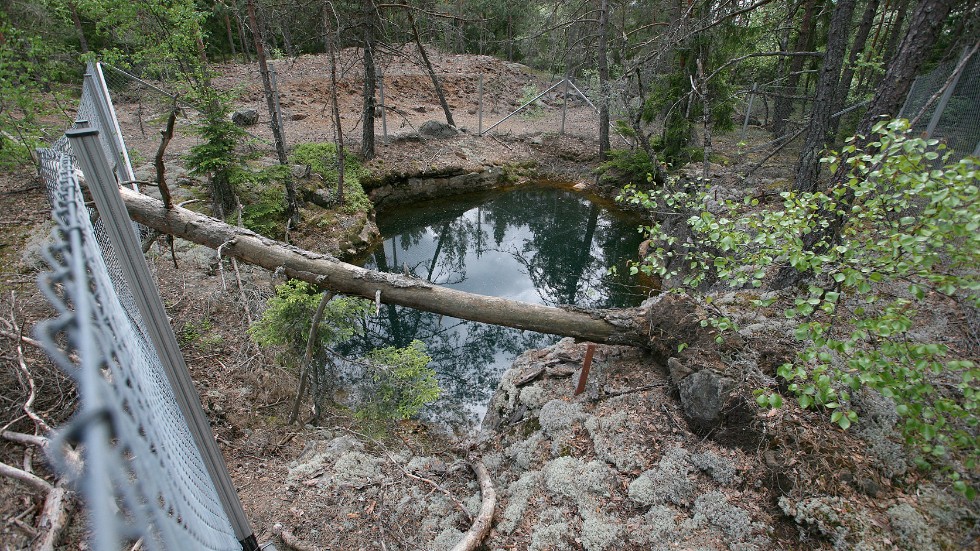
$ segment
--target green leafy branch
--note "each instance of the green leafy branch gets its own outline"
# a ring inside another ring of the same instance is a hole
[[[924,467],[954,451],[968,472],[980,458],[977,433],[978,379],[980,372],[972,359],[940,342],[930,342],[922,313],[937,303],[966,308],[980,307],[980,191],[978,187],[978,160],[972,156],[953,163],[936,141],[910,137],[907,121],[895,120],[875,125],[876,140],[861,151],[851,138],[844,149],[849,177],[842,186],[818,193],[782,193],[780,206],[765,210],[753,197],[709,210],[705,190],[668,188],[646,192],[627,187],[622,199],[652,209],[668,210],[684,217],[690,237],[681,242],[656,222],[641,230],[650,234],[652,254],[632,269],[679,281],[689,291],[714,278],[734,288],[762,287],[774,268],[788,267],[809,275],[811,284],[790,289],[784,316],[798,322],[794,336],[805,345],[796,362],[781,365],[777,372],[802,407],[821,407],[830,412],[830,420],[845,429],[858,421],[858,413],[849,407],[851,392],[868,387],[893,400],[902,419],[901,429],[906,441],[920,451],[919,464]],[[777,394],[761,390],[757,395],[758,404],[775,408],[781,401]],[[832,154],[823,161],[836,171],[839,157]],[[756,301],[757,307],[772,307],[777,298]],[[968,492],[967,485],[953,472],[957,487]]]

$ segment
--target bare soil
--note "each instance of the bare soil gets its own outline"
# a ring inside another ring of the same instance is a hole
[[[239,290],[230,264],[216,261],[213,252],[178,240],[176,269],[165,247],[149,252],[163,297],[217,439],[257,536],[264,542],[280,536],[308,549],[439,549],[451,547],[480,506],[479,488],[467,462],[478,457],[486,461],[498,491],[497,515],[486,549],[799,549],[864,547],[868,549],[965,548],[976,545],[976,507],[949,492],[942,481],[914,471],[885,475],[860,433],[835,430],[821,415],[789,406],[773,411],[759,410],[746,394],[731,401],[724,424],[706,435],[687,427],[665,369],[639,350],[600,346],[588,393],[571,396],[572,374],[581,364],[584,346],[566,342],[553,350],[530,351],[504,379],[513,403],[497,403],[502,422],[475,441],[459,441],[414,420],[381,426],[361,422],[343,409],[331,410],[318,427],[285,424],[297,380],[274,350],[259,350],[245,332],[278,282],[269,272],[240,265],[243,286]],[[572,102],[565,114],[566,134],[559,135],[562,113],[559,87],[534,114],[515,117],[487,136],[477,136],[479,77],[483,75],[484,129],[512,111],[531,87],[542,92],[550,80],[521,66],[482,56],[432,55],[461,133],[447,141],[406,139],[426,120],[443,118],[428,78],[413,61],[414,47],[380,61],[385,78],[388,140],[382,138],[382,120],[378,119],[378,157],[367,166],[377,173],[421,173],[453,167],[482,167],[534,162],[541,173],[592,183],[595,113],[583,102]],[[33,282],[43,268],[36,251],[50,227],[44,189],[29,170],[0,173],[0,378],[0,426],[29,434],[37,429],[22,413],[31,391],[21,358],[37,389],[33,408],[53,426],[65,421],[76,403],[71,384],[33,346],[23,345],[21,354],[10,336],[52,314]],[[276,62],[288,142],[333,140],[328,65],[323,55]],[[5,477],[0,480],[0,537],[6,550],[27,548],[33,539],[42,496]],[[746,181],[735,174],[762,154],[740,158],[734,135],[714,140],[723,163],[711,166],[720,181],[765,192],[776,187],[792,165],[791,150],[776,156]],[[146,175],[159,138],[152,130],[160,103],[123,101],[116,108],[139,172]],[[255,108],[263,117],[251,131],[260,141],[250,146],[270,159],[270,137],[256,66],[231,64],[222,66],[214,85],[237,90],[239,106]],[[770,377],[791,351],[791,338],[778,323],[748,336],[759,355],[750,359],[757,370],[740,382],[750,389],[755,377]],[[340,101],[347,143],[355,148],[359,141],[360,86],[357,50],[344,51]],[[197,141],[185,122],[165,157],[177,188],[189,198],[201,185],[180,166],[180,157]],[[0,442],[0,460],[51,479],[40,454],[10,442]],[[674,473],[684,487],[648,499],[637,481]],[[924,538],[908,536],[895,507],[910,504],[926,525]],[[519,371],[537,363],[551,368],[546,376],[520,388],[512,383]],[[84,516],[76,514],[64,548],[84,549]],[[762,129],[750,128],[751,144],[767,140]]]

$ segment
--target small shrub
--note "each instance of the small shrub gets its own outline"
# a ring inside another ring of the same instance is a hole
[[[280,183],[284,175],[285,167],[277,165],[255,173],[240,173],[235,183],[243,204],[242,211],[242,222],[245,227],[260,234],[268,236],[280,234],[284,231],[288,208],[285,193],[285,188]]]
[[[732,287],[762,287],[773,267],[807,273],[809,284],[790,289],[785,316],[796,321],[795,336],[804,346],[796,361],[779,366],[777,372],[802,408],[821,407],[844,430],[859,420],[857,412],[850,407],[851,394],[863,388],[874,389],[895,402],[901,434],[918,453],[915,461],[921,468],[944,462],[956,489],[971,498],[976,494],[966,479],[980,461],[975,410],[980,406],[980,367],[966,354],[920,331],[930,318],[919,314],[939,299],[973,308],[980,304],[980,186],[976,185],[980,167],[975,156],[955,162],[943,157],[937,141],[917,138],[910,133],[908,120],[883,121],[874,127],[875,140],[861,151],[852,142],[845,146],[847,178],[839,187],[814,193],[783,192],[781,208],[760,209],[756,198],[725,202],[720,212],[705,207],[710,199],[704,190],[625,191],[626,200],[655,210],[667,207],[684,214],[691,239],[680,243],[657,222],[648,228],[654,252],[632,270],[658,275],[693,292],[704,282],[718,280]],[[782,401],[776,393],[759,391],[758,404],[773,408]],[[833,153],[823,160],[836,172],[839,158]],[[757,301],[759,307],[771,307],[778,298]]]
[[[540,93],[537,88],[533,83],[527,83],[522,89],[522,96],[517,100],[519,105],[522,106],[534,100]],[[540,117],[544,114],[543,104],[540,100],[536,100],[527,107],[522,113],[525,118],[532,119]]]
[[[420,341],[414,340],[405,348],[388,347],[371,351],[364,359],[371,365],[375,393],[373,399],[357,412],[359,417],[373,419],[404,419],[414,416],[426,405],[436,400],[441,393],[434,369],[427,367],[432,358],[425,352],[425,345]]]
[[[338,184],[338,156],[335,144],[324,142],[309,142],[296,145],[290,158],[292,163],[309,166],[311,171],[321,176],[326,184],[335,194]],[[354,155],[347,153],[344,158],[344,211],[351,214],[370,210],[372,206],[370,201],[364,191],[360,181],[368,172]]]
[[[655,168],[652,163],[648,154],[641,149],[631,150],[614,149],[608,152],[608,160],[599,166],[598,171],[603,182],[620,182],[624,184],[632,184],[642,189],[648,188],[651,184],[651,174],[655,172]]]
[[[249,328],[249,333],[260,346],[284,345],[292,352],[301,356],[305,350],[314,314],[320,301],[321,297],[310,284],[299,280],[290,280],[276,287],[276,295],[267,301],[267,307],[259,320]],[[315,337],[318,341],[318,349],[333,346],[349,339],[357,333],[358,329],[357,321],[372,308],[372,302],[354,297],[337,297],[330,301],[325,308],[318,333]]]

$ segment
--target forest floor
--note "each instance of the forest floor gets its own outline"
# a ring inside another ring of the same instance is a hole
[[[360,421],[343,409],[330,410],[318,427],[286,425],[297,374],[283,365],[276,351],[260,350],[245,333],[279,280],[264,270],[241,265],[242,288],[237,287],[229,264],[218,262],[212,250],[177,240],[175,269],[168,250],[156,246],[149,255],[175,330],[249,518],[260,542],[284,536],[303,549],[450,549],[479,509],[481,496],[468,462],[478,456],[487,466],[497,490],[497,512],[485,549],[974,549],[977,543],[977,504],[963,501],[942,478],[910,469],[894,434],[889,406],[868,395],[862,407],[878,421],[844,433],[828,423],[824,415],[790,406],[764,411],[751,403],[751,387],[793,353],[792,334],[776,312],[749,313],[742,295],[721,295],[719,304],[747,327],[745,370],[720,427],[705,434],[688,427],[666,368],[639,349],[599,346],[588,392],[573,397],[571,375],[581,366],[585,345],[566,340],[547,350],[526,352],[504,376],[492,409],[497,420],[471,439],[461,439],[414,420],[380,426]],[[585,102],[572,102],[565,114],[566,134],[561,135],[560,86],[532,115],[514,117],[487,136],[477,136],[479,77],[483,75],[484,129],[515,109],[532,90],[544,91],[550,80],[522,66],[485,57],[431,54],[462,133],[454,138],[419,140],[407,136],[429,119],[444,120],[428,78],[411,59],[412,46],[382,57],[387,108],[388,141],[378,120],[378,157],[367,166],[377,173],[421,173],[453,167],[493,167],[532,162],[540,174],[592,183],[597,116]],[[70,383],[29,343],[17,350],[13,336],[52,314],[34,281],[43,267],[39,252],[51,228],[43,185],[28,169],[0,173],[0,388],[0,426],[33,434],[36,428],[22,410],[34,387],[33,409],[55,427],[65,421],[77,402]],[[276,62],[288,143],[334,140],[329,111],[329,68],[323,55]],[[735,193],[771,191],[786,181],[795,157],[790,150],[775,156],[748,178],[740,177],[762,154],[739,155],[737,135],[716,137],[715,182]],[[23,549],[31,543],[43,497],[7,478],[0,479],[0,540],[4,549]],[[138,172],[149,176],[161,101],[117,101],[120,121]],[[253,108],[264,115],[250,130],[260,141],[250,146],[268,156],[270,139],[256,67],[226,63],[213,83],[220,88],[237,90],[236,106]],[[343,54],[340,104],[348,146],[359,143],[360,83],[355,51]],[[188,196],[201,184],[180,167],[180,158],[197,140],[184,120],[166,158],[174,184]],[[0,441],[0,461],[52,478],[39,454],[18,444]],[[65,540],[69,549],[84,549],[84,518],[77,513]],[[762,128],[750,127],[746,142],[761,145],[769,139]],[[541,366],[546,375],[523,385],[520,375]]]

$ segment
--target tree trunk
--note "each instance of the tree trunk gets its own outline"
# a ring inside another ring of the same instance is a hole
[[[413,15],[412,9],[405,0],[401,3],[404,7],[411,27],[415,43],[432,82],[440,104],[444,112],[446,118],[447,124],[454,127],[456,126],[449,106],[444,94],[443,88],[440,83],[420,38],[420,34]]]
[[[600,163],[606,160],[610,147],[609,124],[609,71],[607,55],[607,35],[609,12],[609,5],[608,0],[600,0],[597,49],[598,68],[601,97],[599,103],[599,148],[598,153]]]
[[[75,31],[80,43],[80,50],[82,54],[89,53],[89,47],[75,2],[68,2],[68,6]]]
[[[228,12],[228,8],[222,4],[223,17],[226,29],[227,38],[228,40],[231,52],[231,55],[233,59],[237,57],[236,45],[234,40],[232,28],[230,20],[230,16]]]
[[[820,168],[820,156],[830,140],[831,120],[833,112],[834,98],[839,86],[841,70],[848,41],[850,22],[857,0],[840,0],[834,8],[827,40],[827,45],[817,86],[807,134],[797,163],[794,189],[798,191],[814,191],[818,183]]]
[[[890,63],[871,103],[858,128],[857,133],[867,135],[875,123],[884,116],[893,117],[897,116],[917,75],[939,36],[944,24],[952,9],[960,0],[921,0],[911,17],[907,32],[902,40],[897,53]]]
[[[463,319],[552,334],[570,336],[595,342],[644,345],[650,342],[635,310],[578,310],[557,308],[468,293],[438,286],[413,277],[376,272],[342,262],[332,257],[307,251],[266,238],[255,233],[179,207],[165,209],[160,201],[122,188],[120,192],[132,218],[136,221],[159,231],[216,249],[221,246],[224,254],[272,270],[282,270],[288,277],[300,279],[336,292],[373,299],[380,290],[382,302],[401,305]]]
[[[251,55],[248,42],[246,39],[245,27],[244,22],[240,14],[240,8],[237,0],[232,0],[232,5],[236,20],[238,29],[239,40],[246,62],[251,62]]]
[[[792,56],[789,63],[786,84],[782,93],[776,96],[771,131],[776,138],[781,137],[785,133],[788,121],[792,115],[795,99],[796,91],[805,60],[804,56]],[[799,52],[813,51],[815,34],[815,24],[816,0],[806,0],[806,5],[802,22],[800,24],[799,31],[794,42],[793,52]]]
[[[942,31],[943,25],[958,0],[921,0],[913,13],[908,30],[903,38],[897,54],[889,65],[884,78],[878,86],[876,94],[857,129],[857,134],[863,136],[853,144],[859,149],[864,149],[873,138],[869,134],[874,124],[880,120],[896,116],[918,72]],[[836,212],[821,212],[826,223],[802,237],[807,250],[818,251],[834,246],[838,242],[846,220],[846,216],[854,199],[853,193],[849,193],[841,197]],[[780,289],[798,283],[807,275],[790,267],[783,267],[772,285]],[[838,160],[839,166],[832,179],[831,188],[840,188],[849,175],[848,154],[842,154]]]
[[[325,40],[325,45],[330,57],[331,91],[331,104],[333,121],[335,130],[338,173],[338,204],[342,206],[345,204],[344,185],[345,161],[345,151],[343,133],[337,95],[337,74],[336,43],[340,41],[338,36],[336,42],[329,21],[328,10],[332,4],[325,2],[323,9]]]
[[[844,109],[858,63],[863,53],[881,0],[869,0],[857,29],[853,43],[850,50],[849,59],[841,77],[833,107],[832,112],[837,113]],[[830,134],[836,133],[839,126],[840,116],[834,116],[831,122]]]
[[[374,47],[375,43],[374,30],[374,14],[371,0],[364,0],[363,23],[363,66],[364,70],[362,130],[361,157],[367,161],[375,157],[375,146],[376,72],[374,60]]]
[[[288,161],[279,110],[276,107],[276,102],[264,48],[261,30],[255,8],[254,0],[247,0],[247,7],[250,23],[253,29],[253,37],[268,110],[270,114],[271,124],[278,159],[280,164],[284,166],[288,166]],[[299,212],[295,188],[291,174],[287,172],[285,178],[285,186],[287,202],[287,215],[294,224],[299,221]]]

